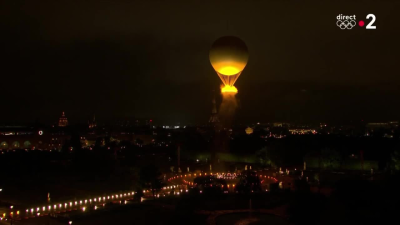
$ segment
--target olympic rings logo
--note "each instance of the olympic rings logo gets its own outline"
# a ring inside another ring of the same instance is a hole
[[[336,24],[339,28],[343,30],[344,29],[352,29],[357,24],[355,20],[338,20]]]

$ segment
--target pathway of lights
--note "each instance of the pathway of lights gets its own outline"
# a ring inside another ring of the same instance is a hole
[[[124,205],[128,203],[125,199],[130,199],[134,196],[135,192],[131,192],[127,192],[122,194],[117,194],[104,196],[100,196],[96,198],[91,198],[55,204],[40,206],[32,207],[25,210],[25,214],[21,215],[20,210],[14,209],[14,206],[10,206],[11,210],[9,214],[11,219],[27,219],[30,217],[41,216],[45,216],[51,213],[60,213],[68,211],[77,210],[82,210],[84,213],[93,202],[96,204],[100,204],[104,207],[106,202],[110,202],[116,200],[124,199]],[[7,220],[7,215],[8,214],[4,213],[0,216],[0,220]],[[99,207],[95,204],[94,208],[95,210]],[[120,203],[122,204],[121,200]]]
[[[203,176],[201,175],[207,176],[207,173],[193,173],[193,175],[191,174],[187,174],[174,176],[168,179],[169,183],[177,179],[181,179],[182,177],[182,182],[187,185],[194,186],[197,184],[186,180],[185,178]],[[232,173],[234,174],[228,173],[214,173],[214,174],[217,178],[230,180],[233,179],[237,179],[237,175],[241,175],[240,174]],[[264,183],[266,179],[270,180],[274,182],[278,182],[278,181],[275,177],[271,176],[264,175],[260,175],[258,176],[262,179],[260,184]],[[178,189],[178,185],[171,185],[173,186],[168,186],[163,188],[164,190],[167,189],[174,189],[176,186]],[[236,187],[235,186],[235,184],[227,184],[228,189]],[[209,173],[209,175],[213,176],[213,173]],[[225,185],[221,185],[222,188]],[[227,194],[227,191],[223,192]],[[268,191],[267,188],[266,191]],[[199,192],[202,193],[202,191]],[[186,192],[188,191],[187,189]]]
[[[85,213],[92,203],[102,205],[104,208],[105,203],[114,201],[118,199],[120,204],[128,204],[127,200],[122,201],[121,199],[131,199],[136,192],[127,192],[122,194],[117,194],[85,199],[81,200],[71,201],[63,203],[39,207],[35,207],[25,210],[25,215],[21,215],[19,210],[9,212],[10,218],[17,219],[27,219],[40,216],[45,216],[51,213],[60,213],[75,210],[80,210]],[[186,187],[186,185],[172,185],[164,188],[164,190],[169,189],[173,189],[177,188],[181,191],[175,191],[172,195],[179,195],[185,190],[181,189]],[[0,216],[0,220],[7,220],[6,215],[8,214],[4,213]],[[166,196],[164,192],[156,195],[157,198]],[[100,207],[97,205],[92,206],[95,211]],[[150,190],[143,190],[143,193],[151,193]],[[11,209],[15,208],[12,205],[10,208]],[[185,192],[189,192],[186,188]],[[143,202],[143,196],[141,200]]]
[[[96,198],[88,198],[80,200],[70,201],[62,203],[40,206],[32,207],[25,210],[25,214],[22,216],[20,210],[14,209],[14,206],[10,206],[11,210],[9,214],[11,219],[27,219],[31,217],[45,216],[51,213],[60,213],[68,211],[77,210],[81,210],[82,212],[86,212],[88,208],[92,203],[102,205],[104,207],[106,202],[111,202],[117,200],[121,203],[127,204],[126,199],[130,199],[134,196],[135,192],[126,192],[126,193],[103,196],[100,196]],[[186,174],[173,176],[168,179],[169,182],[182,178],[183,185],[178,185],[176,184],[163,187],[161,191],[167,191],[167,193],[160,193],[156,195],[157,198],[164,197],[168,194],[168,190],[172,190],[176,189],[178,190],[170,193],[170,194],[179,196],[181,193],[188,192],[187,185],[194,186],[195,184],[184,179],[185,178],[198,177],[202,176],[213,175],[213,173],[194,173],[192,174]],[[232,173],[234,174],[226,173],[214,173],[218,177],[224,179],[236,179],[236,176],[241,174]],[[265,178],[260,182],[263,183],[267,179],[277,182],[279,181],[274,176],[259,175],[260,178]],[[7,220],[6,215],[8,214],[4,213],[0,216],[0,220]],[[227,188],[234,188],[236,184],[227,184]],[[151,193],[150,190],[143,190],[143,193]],[[96,204],[93,208],[95,210],[99,208]],[[143,196],[141,200],[143,202]]]

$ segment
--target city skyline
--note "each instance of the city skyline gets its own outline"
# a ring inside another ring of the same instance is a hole
[[[112,0],[58,1],[0,0],[0,48],[0,225],[11,224],[95,225],[122,224],[196,225],[253,224],[331,225],[336,224],[385,224],[397,220],[400,183],[400,86],[398,10],[400,3],[392,0],[305,1],[187,0]]]
[[[51,2],[26,3],[1,2],[1,22],[4,32],[0,39],[5,45],[2,54],[3,93],[2,104],[6,109],[0,112],[0,123],[42,121],[48,123],[56,119],[61,111],[67,111],[71,121],[84,121],[94,113],[104,121],[127,117],[151,118],[168,122],[201,123],[209,118],[211,90],[218,90],[221,83],[207,60],[208,52],[214,40],[225,35],[236,35],[246,42],[252,56],[237,85],[239,105],[234,119],[241,122],[258,121],[285,121],[308,122],[352,120],[364,119],[374,121],[398,120],[400,109],[397,103],[400,93],[397,87],[399,82],[397,59],[399,30],[393,29],[396,18],[392,11],[396,7],[386,8],[383,4],[373,3],[363,5],[350,1],[345,7],[358,16],[365,15],[373,4],[379,32],[360,30],[344,31],[336,27],[336,16],[343,13],[341,4],[329,3],[318,11],[310,11],[311,2],[299,5],[274,2],[261,2],[253,3],[233,2],[229,5],[207,2],[197,5],[193,11],[181,10],[179,1],[158,4],[156,8],[150,3],[122,2],[118,4],[82,2],[74,4],[65,3],[62,8]],[[153,19],[145,16],[147,8],[152,8],[152,14],[161,15]],[[288,15],[282,17],[275,8],[284,8]],[[279,18],[280,24],[270,24],[275,18]],[[222,6],[231,9],[220,11]],[[94,10],[83,10],[90,7]]]

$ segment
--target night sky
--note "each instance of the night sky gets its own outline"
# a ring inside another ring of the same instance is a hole
[[[400,3],[396,1],[323,1],[151,1],[53,1],[9,1],[0,1],[1,82],[1,98],[0,123],[19,123],[39,121],[45,123],[55,123],[63,110],[72,123],[84,122],[94,113],[99,122],[106,122],[118,119],[146,118],[169,123],[205,123],[210,117],[212,90],[216,90],[218,101],[220,80],[209,63],[208,53],[213,41],[222,36],[231,35],[237,36],[246,42],[250,53],[249,63],[237,82],[239,106],[235,119],[239,123],[278,121],[303,122],[332,122],[358,120],[375,121],[400,120],[400,73],[399,69],[400,53]],[[337,14],[355,15],[363,21],[368,13],[376,14],[377,31],[356,27],[351,30],[341,30],[336,25]]]

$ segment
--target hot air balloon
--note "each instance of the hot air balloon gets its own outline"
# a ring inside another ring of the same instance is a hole
[[[214,42],[210,50],[209,56],[211,64],[214,69],[224,84],[226,86],[222,90],[222,92],[237,92],[237,90],[234,86],[235,83],[245,67],[248,61],[249,56],[247,47],[245,43],[240,39],[236,37],[232,36],[226,36],[218,39]]]

